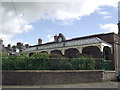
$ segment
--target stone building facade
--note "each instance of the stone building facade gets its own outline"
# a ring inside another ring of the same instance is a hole
[[[78,57],[81,54],[89,55],[93,57],[93,58],[100,59],[100,58],[106,60],[111,60],[112,62],[113,69],[119,68],[118,67],[119,62],[118,62],[120,59],[120,21],[118,24],[118,34],[112,33],[106,33],[93,35],[81,37],[71,39],[67,40],[66,40],[65,36],[61,33],[59,35],[55,35],[54,38],[54,42],[50,42],[48,43],[42,44],[42,40],[40,39],[38,39],[38,45],[37,45],[32,46],[28,48],[23,52],[29,53],[27,54],[32,55],[34,53],[40,52],[44,53],[53,54],[58,54],[62,56],[64,56],[70,58]]]

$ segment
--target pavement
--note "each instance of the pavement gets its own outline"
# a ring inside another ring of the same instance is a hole
[[[114,81],[107,81],[103,82],[99,82],[89,83],[84,83],[70,84],[62,84],[48,85],[3,85],[2,88],[120,88],[120,82]]]

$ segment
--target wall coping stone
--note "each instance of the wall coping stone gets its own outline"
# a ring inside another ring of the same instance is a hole
[[[0,70],[0,72],[113,72],[114,73],[116,71],[112,71],[98,70]]]

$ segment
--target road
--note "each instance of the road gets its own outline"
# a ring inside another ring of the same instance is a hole
[[[119,83],[115,81],[107,81],[103,82],[99,82],[91,83],[86,83],[72,84],[64,84],[50,85],[31,85],[27,86],[29,85],[23,85],[25,86],[21,85],[23,86],[17,85],[18,86],[13,85],[7,86],[5,85],[1,87],[6,88],[116,88],[120,87],[120,81]]]

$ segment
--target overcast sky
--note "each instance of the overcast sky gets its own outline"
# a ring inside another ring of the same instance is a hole
[[[2,31],[0,34],[0,38],[4,39],[4,44],[10,44],[8,43],[14,44],[17,42],[21,42],[30,44],[32,45],[37,44],[37,40],[38,38],[42,38],[44,43],[52,41],[55,34],[63,33],[67,39],[79,37],[89,35],[102,33],[113,32],[117,33],[118,32],[117,28],[118,16],[118,1],[120,0],[78,0],[71,2],[67,0],[63,1],[65,0],[57,0],[59,2],[46,2],[35,2],[24,2],[16,2],[12,0],[12,2],[2,2],[2,6],[0,9],[0,14],[2,18],[2,22],[0,22],[0,27]]]

